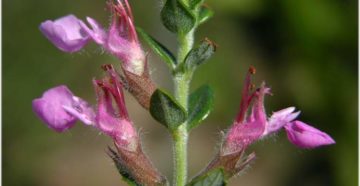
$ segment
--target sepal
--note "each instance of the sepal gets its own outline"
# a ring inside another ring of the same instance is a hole
[[[151,96],[154,92],[156,90],[156,86],[155,84],[150,77],[147,62],[145,64],[145,68],[144,72],[140,75],[135,74],[128,71],[123,70],[125,77],[122,78],[124,84],[126,84],[125,88],[132,94],[142,107],[143,107],[148,110],[149,110],[150,104],[150,100]]]
[[[139,148],[137,148],[136,152],[131,152],[121,148],[117,147],[117,151],[113,150],[112,148],[108,147],[107,153],[111,158],[114,162],[116,167],[123,178],[129,185],[134,186],[143,186],[147,185],[160,186],[168,186],[168,180],[158,172],[144,153],[139,144]]]
[[[196,180],[202,180],[209,175],[213,174],[214,175],[220,176],[218,171],[221,170],[223,174],[222,177],[223,177],[223,183],[226,183],[225,184],[233,177],[239,174],[249,167],[250,163],[255,159],[255,154],[254,152],[246,156],[244,150],[240,150],[242,151],[235,152],[231,154],[222,154],[221,151],[214,158],[205,169],[201,172],[195,178],[194,177],[190,183],[194,183],[199,182]],[[217,182],[218,184],[222,183],[222,182]],[[213,172],[217,172],[216,174]],[[216,180],[220,180],[219,178]]]
[[[115,150],[114,150],[110,147],[108,147],[107,153],[108,155],[113,161],[119,173],[122,177],[123,179],[128,185],[133,186],[140,186],[140,184],[138,184],[132,176],[129,171],[125,165],[125,164],[123,161],[116,152]]]

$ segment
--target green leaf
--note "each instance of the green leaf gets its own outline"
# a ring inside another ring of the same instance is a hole
[[[213,18],[214,13],[208,6],[205,5],[201,6],[201,7],[199,11],[198,19],[198,23],[201,24],[205,22],[211,18],[212,16]]]
[[[215,169],[202,176],[197,178],[186,185],[189,186],[225,186],[226,184],[225,177],[224,179],[224,174],[222,169]]]
[[[169,95],[163,91],[159,89],[157,89],[153,94],[151,97],[150,104],[150,112],[154,119],[155,119],[168,128],[172,130],[176,129],[176,128],[186,120],[186,113],[184,108],[175,100]]]
[[[107,152],[108,154],[114,162],[117,169],[120,174],[125,182],[129,185],[132,186],[142,186],[136,182],[132,177],[126,167],[126,166],[123,165],[123,161],[116,152],[112,148],[108,147],[108,151]]]
[[[164,25],[168,30],[174,33],[178,33],[185,34],[189,32],[195,25],[196,21],[195,17],[181,1],[177,0],[167,0],[162,10],[161,11],[161,18]]]
[[[152,37],[153,36],[148,35],[145,31],[138,27],[136,29],[137,31],[142,37],[156,53],[172,68],[174,68],[176,64],[176,59],[172,53],[163,45]]]
[[[210,58],[215,51],[216,50],[216,46],[213,42],[206,38],[202,41],[202,42],[198,47],[191,50],[186,57],[185,60],[184,64],[186,69],[190,69],[193,70],[198,66],[202,64],[208,59]]]
[[[204,0],[190,0],[189,4],[190,4],[191,9],[194,9],[200,5],[203,4]]]
[[[190,95],[189,102],[189,112],[187,121],[188,125],[188,131],[196,127],[204,120],[205,120],[211,111],[213,107],[214,101],[214,97],[212,89],[207,85],[203,85]]]

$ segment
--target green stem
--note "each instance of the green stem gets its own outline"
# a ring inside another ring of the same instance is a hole
[[[179,44],[178,57],[178,63],[182,63],[184,60],[189,51],[192,49],[194,41],[194,29],[193,29],[190,31],[185,35],[179,34],[178,40]]]
[[[187,178],[187,150],[188,134],[186,128],[186,124],[185,124],[181,126],[173,133],[174,147],[174,151],[175,155],[174,160],[175,165],[174,180],[174,184],[177,186],[183,186],[186,184]]]
[[[174,185],[179,186],[185,186],[187,179],[187,149],[188,137],[187,124],[186,122],[181,125],[173,132],[174,148],[174,175],[173,177],[174,181]],[[174,81],[174,91],[176,100],[187,110],[188,106],[188,102],[190,82],[191,77],[188,73],[184,72],[174,73],[173,79]],[[179,44],[178,57],[178,64],[182,63],[186,56],[193,46],[194,36],[194,29],[185,35],[179,35],[178,40]]]

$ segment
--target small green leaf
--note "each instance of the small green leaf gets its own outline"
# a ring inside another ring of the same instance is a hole
[[[141,28],[137,27],[136,29],[137,31],[142,37],[156,53],[172,68],[174,68],[176,64],[176,59],[172,53],[163,45],[153,38],[153,37],[149,35],[143,30]]]
[[[214,101],[214,97],[212,89],[207,85],[204,85],[199,88],[193,93],[190,95],[189,102],[189,112],[187,121],[188,125],[188,131],[198,126],[203,120],[207,118],[213,107]]]
[[[200,5],[203,4],[204,0],[190,0],[189,4],[190,4],[191,9],[194,9]]]
[[[216,46],[213,42],[206,38],[202,41],[202,42],[198,47],[191,50],[186,57],[185,60],[184,64],[186,69],[190,69],[193,70],[198,66],[202,64],[208,59],[210,58],[215,51],[216,50]]]
[[[159,89],[157,89],[153,94],[151,97],[150,104],[150,112],[153,117],[162,124],[166,126],[168,128],[172,130],[176,129],[176,128],[186,120],[186,113],[182,106],[169,95],[163,91]]]
[[[123,165],[123,161],[116,152],[112,148],[108,147],[108,149],[107,153],[111,158],[114,161],[115,165],[123,179],[128,185],[133,186],[141,186],[140,184],[136,183],[136,182],[132,177],[126,167],[126,166]]]
[[[222,169],[215,169],[202,176],[197,178],[186,185],[189,186],[225,186],[226,184],[225,177],[224,179],[224,174]]]
[[[204,5],[200,7],[198,18],[198,24],[201,24],[205,22],[211,18],[212,16],[213,18],[214,13],[208,6]]]
[[[168,30],[174,33],[178,33],[185,34],[189,32],[195,25],[196,21],[196,18],[180,0],[167,0],[162,10],[161,11],[161,18],[164,25]]]

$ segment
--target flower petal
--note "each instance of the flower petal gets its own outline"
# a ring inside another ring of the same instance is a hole
[[[82,48],[88,43],[89,39],[88,34],[80,27],[80,23],[78,18],[73,15],[68,15],[58,19],[54,21],[47,20],[40,25],[40,30],[56,47],[65,52],[76,52]]]
[[[71,114],[75,117],[83,122],[84,124],[89,125],[94,125],[95,123],[95,112],[91,106],[85,101],[78,97],[74,96],[72,98],[73,102],[71,106],[65,105],[63,107],[67,112]]]
[[[273,113],[271,117],[269,119],[266,126],[266,129],[263,135],[264,136],[277,131],[282,128],[282,127],[288,123],[289,123],[299,116],[300,112],[301,111],[295,112],[295,107],[289,107],[284,109],[283,109]]]
[[[41,120],[47,124],[47,126],[53,129],[58,132],[62,132],[74,125],[77,119],[73,116],[63,109],[63,106],[72,106],[72,99],[73,95],[69,89],[66,86],[62,85],[61,86],[55,87],[46,91],[41,98],[33,100],[32,105],[34,111]]]
[[[327,134],[319,130],[300,121],[295,121],[285,125],[285,129],[287,133],[288,138],[292,143],[301,148],[314,148],[325,145],[330,145],[335,143],[335,141]]]
[[[130,54],[132,53],[132,48],[133,50],[132,44],[126,37],[122,37],[118,34],[121,34],[120,30],[119,30],[115,24],[114,22],[110,27],[108,35],[108,39],[106,44],[106,48],[110,51],[109,52],[115,55],[123,61],[127,62],[130,58]]]
[[[107,34],[103,27],[95,20],[93,18],[89,17],[86,17],[87,21],[90,25],[92,29],[91,29],[82,21],[79,22],[81,27],[97,44],[104,45],[107,37]]]

